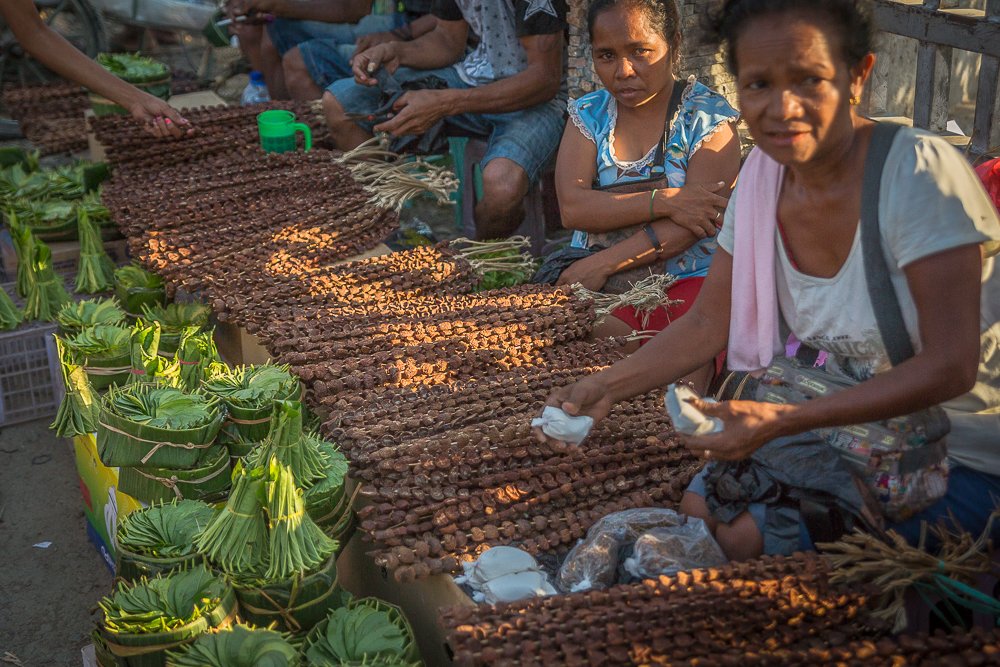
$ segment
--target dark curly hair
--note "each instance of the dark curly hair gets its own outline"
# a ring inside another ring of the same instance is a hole
[[[737,42],[748,22],[752,19],[767,15],[799,10],[819,13],[830,19],[840,36],[845,61],[850,65],[857,63],[867,54],[873,50],[874,29],[871,11],[871,0],[725,0],[719,9],[709,15],[710,26],[719,41],[727,46],[727,62],[730,70],[735,74],[738,69],[735,54]]]
[[[594,23],[600,14],[615,7],[622,6],[633,7],[641,11],[654,29],[662,33],[670,50],[670,54],[675,64],[679,59],[682,41],[680,26],[680,14],[675,0],[595,0],[589,7],[587,22],[589,35],[592,42]]]

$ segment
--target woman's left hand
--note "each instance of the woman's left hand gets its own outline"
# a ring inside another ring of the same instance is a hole
[[[599,253],[578,260],[569,265],[560,275],[556,283],[557,286],[568,286],[578,283],[590,291],[597,292],[601,290],[607,282],[609,275],[604,263],[599,257]]]
[[[720,403],[712,403],[692,398],[689,403],[708,416],[720,419],[724,423],[722,432],[701,436],[680,436],[682,443],[697,456],[713,460],[732,461],[743,460],[750,457],[756,450],[771,440],[782,435],[783,418],[794,406],[748,401],[727,401]]]

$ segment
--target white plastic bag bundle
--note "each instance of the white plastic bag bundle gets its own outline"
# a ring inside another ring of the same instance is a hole
[[[553,594],[557,592],[551,585],[531,554],[515,547],[497,546],[486,551],[475,561],[463,564],[464,575],[455,578],[456,583],[468,585],[473,590],[473,599],[477,602],[483,602],[491,604]]]
[[[720,419],[707,416],[687,401],[693,398],[700,398],[696,392],[689,387],[682,385],[670,384],[665,397],[665,407],[676,431],[688,435],[703,435],[721,432],[724,425]],[[701,398],[704,402],[715,403],[713,398]]]
[[[593,418],[588,416],[571,416],[558,407],[547,406],[543,409],[542,416],[532,420],[531,427],[540,428],[544,434],[558,441],[574,444],[579,444],[584,440],[593,426]]]

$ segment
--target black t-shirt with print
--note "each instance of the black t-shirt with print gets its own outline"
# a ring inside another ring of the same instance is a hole
[[[512,2],[515,12],[517,36],[522,37],[562,32],[567,29],[567,0],[477,0],[481,2]],[[444,20],[455,21],[464,19],[458,0],[432,0],[431,13]]]

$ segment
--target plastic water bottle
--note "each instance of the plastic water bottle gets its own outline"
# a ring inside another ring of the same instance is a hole
[[[270,101],[269,94],[261,72],[255,70],[250,72],[250,79],[248,84],[244,90],[241,97],[241,105],[247,105],[261,103]]]

